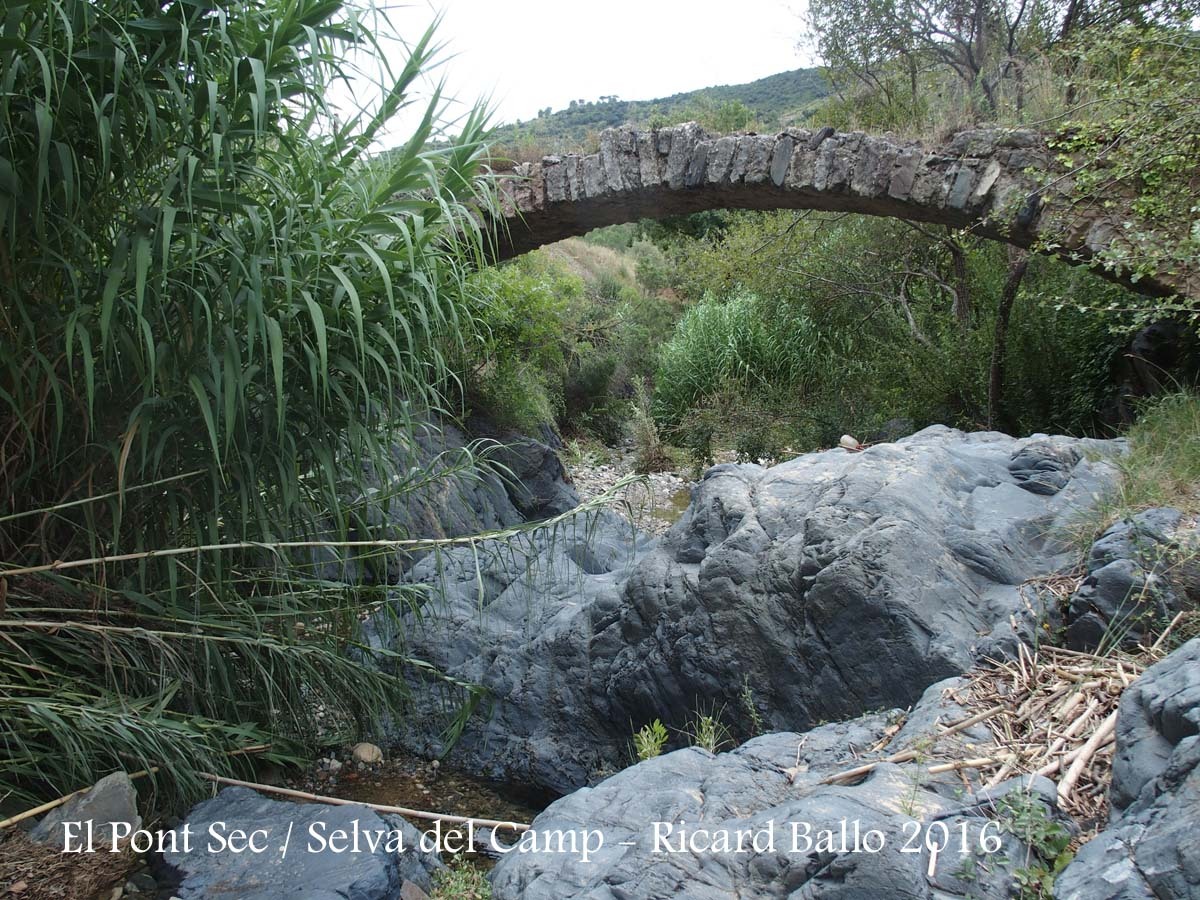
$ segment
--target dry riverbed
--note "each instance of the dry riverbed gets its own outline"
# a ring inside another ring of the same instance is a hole
[[[654,473],[646,476],[644,482],[632,485],[623,492],[622,502],[613,508],[634,523],[642,531],[656,535],[664,534],[682,515],[689,503],[691,487],[694,483],[683,471]],[[564,459],[564,463],[581,500],[586,501],[609,490],[621,479],[634,471],[633,452],[624,448],[608,448],[602,453],[593,451],[581,454],[579,460]]]

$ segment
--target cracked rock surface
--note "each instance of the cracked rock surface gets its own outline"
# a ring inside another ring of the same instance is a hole
[[[1003,797],[1013,791],[1029,791],[1029,803],[1044,805],[1047,820],[1060,820],[1053,783],[1014,778],[986,792],[964,793],[961,780],[926,779],[921,763],[880,765],[859,784],[823,785],[826,776],[858,764],[857,752],[885,744],[889,754],[936,733],[937,723],[958,720],[963,711],[944,696],[960,678],[932,685],[915,708],[903,730],[888,741],[890,714],[874,714],[801,733],[777,733],[755,738],[732,752],[714,755],[698,748],[683,749],[633,766],[600,784],[557,801],[534,820],[533,830],[545,840],[556,834],[601,833],[601,848],[584,864],[579,854],[553,852],[509,853],[492,873],[495,900],[662,900],[766,900],[770,898],[876,900],[881,898],[1005,900],[1013,887],[1013,872],[1027,857],[1028,848],[997,823]],[[932,860],[929,845],[939,845],[943,827],[954,839]],[[970,730],[946,741],[964,745],[981,735]],[[726,834],[730,849],[705,849]]]
[[[763,730],[796,732],[872,710],[909,706],[934,682],[964,672],[982,657],[1002,655],[1033,635],[1045,616],[1019,587],[1024,580],[1058,570],[1070,559],[1057,534],[1115,480],[1115,469],[1101,458],[1121,451],[1120,442],[962,432],[936,425],[895,443],[876,445],[859,454],[837,449],[802,456],[774,467],[724,464],[708,470],[682,519],[659,541],[648,540],[611,512],[528,540],[523,550],[487,545],[426,557],[406,576],[438,595],[405,624],[404,652],[431,663],[452,677],[487,688],[490,714],[473,717],[454,753],[456,763],[483,774],[536,784],[565,794],[627,765],[631,733],[658,717],[674,735],[688,730],[697,712],[717,713],[736,739],[751,735],[757,718]],[[445,687],[413,677],[416,711],[398,737],[417,753],[438,753]],[[383,617],[376,624],[376,641],[395,641]]]
[[[1110,826],[1083,847],[1055,884],[1055,900],[1145,900],[1149,898],[1200,899],[1200,638],[1195,638],[1146,671],[1122,696],[1117,723],[1117,745],[1110,791]]]

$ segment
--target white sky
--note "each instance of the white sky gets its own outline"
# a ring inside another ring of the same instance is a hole
[[[572,99],[594,100],[613,93],[623,100],[645,100],[713,85],[741,83],[813,63],[796,46],[802,31],[803,0],[544,0],[412,0],[412,5],[391,11],[391,19],[406,40],[415,40],[440,10],[446,14],[437,38],[447,45],[447,61],[435,74],[446,76],[448,92],[468,106],[481,96],[492,96],[496,124],[534,118],[540,107],[566,108]],[[399,51],[390,62],[397,67],[404,62]]]

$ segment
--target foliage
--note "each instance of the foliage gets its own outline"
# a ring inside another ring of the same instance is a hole
[[[1051,145],[1071,177],[1065,185],[1078,212],[1102,212],[1120,207],[1129,217],[1116,223],[1120,236],[1099,254],[1099,265],[1128,274],[1134,283],[1146,275],[1167,272],[1194,279],[1200,276],[1200,167],[1200,105],[1195,101],[1200,83],[1200,37],[1188,27],[1125,28],[1089,34],[1068,49],[1075,69],[1078,99]],[[1155,298],[1131,303],[1142,322],[1162,316],[1163,304]],[[1194,324],[1200,323],[1200,309],[1188,303],[1181,307]]]
[[[466,859],[460,859],[435,874],[431,900],[489,900],[492,896],[491,885],[484,870]]]
[[[441,102],[435,95],[406,145],[375,161],[366,152],[408,101],[409,88],[436,56],[431,30],[413,43],[400,71],[388,72],[378,106],[339,117],[326,103],[332,85],[351,75],[356,51],[374,56],[387,21],[328,0],[147,3],[56,0],[6,7],[0,54],[0,472],[0,558],[9,577],[0,579],[0,782],[18,798],[73,790],[116,768],[162,768],[158,780],[197,790],[196,770],[229,771],[240,747],[269,743],[271,756],[288,757],[291,740],[314,740],[321,705],[338,712],[324,727],[367,727],[383,715],[404,713],[401,682],[350,656],[362,611],[385,600],[382,592],[351,593],[312,576],[314,551],[333,559],[353,528],[379,516],[421,476],[394,470],[415,409],[436,405],[450,375],[445,356],[471,324],[460,300],[464,266],[480,258],[480,240],[466,204],[490,203],[480,171],[484,117],[477,109],[461,120],[461,135],[432,144]],[[20,567],[115,556],[70,570],[13,576]],[[307,537],[334,542],[319,549],[281,547],[280,540]]]
[[[749,737],[753,738],[767,733],[766,724],[758,707],[748,675],[743,675],[742,688],[739,694],[739,701],[746,720],[749,725]]]
[[[547,263],[542,257],[530,254],[504,266],[484,269],[472,277],[470,295],[475,298],[475,316],[480,325],[474,339],[462,348],[460,368],[464,369],[468,404],[486,412],[501,423],[532,432],[541,424],[559,419],[564,410],[561,384],[566,375],[568,362],[563,340],[570,306],[582,299],[584,286],[580,278]]]
[[[634,750],[638,761],[645,761],[660,756],[668,740],[668,730],[658,718],[645,725],[634,734]]]
[[[644,381],[635,381],[635,395],[633,400],[631,421],[634,450],[634,471],[641,474],[669,471],[675,468],[675,463],[660,435],[652,415],[650,390]]]
[[[1114,460],[1121,474],[1117,489],[1103,498],[1084,520],[1077,522],[1074,527],[1080,546],[1087,547],[1101,533],[1114,523],[1147,508],[1169,506],[1180,509],[1188,516],[1200,512],[1200,397],[1193,392],[1176,392],[1143,403],[1137,422],[1127,431],[1128,452]]]
[[[718,712],[711,714],[696,713],[690,724],[690,734],[692,745],[714,754],[733,744],[728,730],[720,720]]]
[[[1063,823],[1054,819],[1043,801],[1030,792],[1014,791],[998,800],[997,815],[1001,828],[1017,837],[1029,847],[1029,853],[1022,866],[1015,869],[1014,876],[1021,900],[1039,900],[1052,897],[1054,882],[1059,874],[1073,859],[1074,853],[1069,850],[1072,834]]]
[[[799,386],[812,376],[823,352],[822,341],[809,320],[802,315],[791,315],[782,320],[773,317],[771,309],[756,295],[740,291],[720,301],[710,294],[686,311],[673,336],[660,351],[655,408],[655,418],[666,427],[678,426],[691,406],[722,388],[732,387],[751,392],[766,392],[781,384]],[[789,311],[777,308],[775,315]]]
[[[904,431],[935,423],[976,428],[985,422],[995,309],[1009,266],[1003,250],[993,243],[887,220],[781,212],[738,215],[720,239],[678,243],[672,251],[680,291],[694,302],[661,352],[654,407],[658,423],[699,458],[711,456],[711,442],[735,447],[743,459],[773,458],[785,451],[832,445],[846,431],[868,439],[892,420],[905,420]],[[1038,257],[1031,261],[1009,328],[1002,428],[1013,431],[1093,432],[1102,426],[1098,413],[1110,397],[1113,361],[1124,340],[1076,297],[1102,304],[1121,303],[1127,293],[1083,270]],[[956,252],[964,263],[961,280],[955,268]]]
[[[1194,0],[1156,0],[1135,4],[1106,0],[1037,0],[1028,3],[1003,0],[816,0],[810,5],[808,37],[827,66],[838,100],[832,105],[841,112],[866,117],[866,124],[891,128],[914,121],[930,127],[932,110],[948,111],[942,94],[954,94],[959,114],[968,121],[995,120],[1012,111],[1019,117],[1026,109],[1033,79],[1048,76],[1067,86],[1075,74],[1072,65],[1049,74],[1038,63],[1066,42],[1084,46],[1122,24],[1144,27],[1171,22],[1188,23],[1200,9]]]
[[[671,299],[646,290],[634,274],[630,255],[607,244],[624,247],[631,231],[608,230],[599,240],[572,240],[524,256],[500,268],[480,272],[470,280],[483,326],[477,338],[465,345],[462,357],[469,405],[516,427],[532,430],[542,423],[554,422],[567,433],[589,433],[613,444],[620,438],[636,383],[654,373],[654,347],[670,333],[679,311]]]

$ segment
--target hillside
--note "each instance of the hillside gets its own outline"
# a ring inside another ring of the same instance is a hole
[[[730,130],[754,126],[769,130],[803,118],[816,101],[827,95],[828,87],[819,69],[808,68],[779,73],[746,84],[714,86],[652,100],[628,101],[603,95],[598,101],[575,101],[566,109],[556,111],[542,110],[537,119],[500,126],[494,133],[494,140],[501,145],[532,144],[546,152],[571,150],[586,146],[589,135],[607,128],[629,123],[641,125],[666,125],[694,119],[721,124],[724,119]]]

